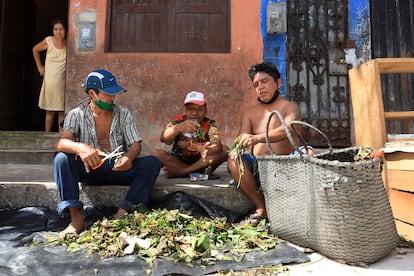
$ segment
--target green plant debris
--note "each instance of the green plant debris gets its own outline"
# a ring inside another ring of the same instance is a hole
[[[284,275],[289,275],[288,272],[288,268],[283,266],[284,265],[275,265],[277,266],[269,267],[260,267],[245,269],[241,271],[235,271],[231,270],[227,271],[220,271],[215,275],[220,276],[263,276]]]
[[[366,161],[372,159],[371,156],[371,154],[373,150],[373,148],[366,146],[360,146],[358,150],[358,151],[354,157],[354,160],[358,162]]]
[[[194,139],[198,139],[200,142],[204,140],[205,132],[203,126],[198,123],[195,124],[196,130],[196,131],[191,134],[192,138]]]
[[[244,168],[242,156],[244,153],[248,153],[250,152],[243,148],[243,146],[240,141],[240,136],[238,136],[234,141],[233,145],[229,151],[229,156],[234,159],[238,167],[238,174],[239,176],[237,186],[239,188],[241,181],[242,178],[244,174]]]
[[[134,244],[132,253],[151,264],[156,257],[166,258],[187,263],[198,261],[203,265],[215,264],[218,260],[226,260],[241,261],[246,253],[255,250],[266,250],[277,247],[278,238],[269,233],[266,225],[260,224],[256,227],[249,224],[241,225],[232,225],[227,223],[225,218],[196,218],[188,214],[175,210],[160,209],[142,213],[136,212],[125,215],[117,219],[109,219],[105,218],[94,223],[91,228],[83,232],[79,236],[69,235],[62,239],[50,238],[46,243],[50,245],[67,245],[70,252],[76,252],[86,247],[89,254],[98,253],[103,257],[122,256],[126,255],[125,251],[128,246],[120,237],[121,233],[131,239],[148,242],[148,247],[142,247]]]
[[[414,248],[414,241],[411,241],[402,236],[399,236],[399,242],[398,247],[401,248]]]

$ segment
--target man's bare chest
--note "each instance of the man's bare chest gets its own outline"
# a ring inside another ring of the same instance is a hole
[[[112,122],[111,117],[99,117],[99,116],[94,118],[95,120],[95,130],[99,145],[103,148],[110,150],[110,144],[109,140],[111,124]]]

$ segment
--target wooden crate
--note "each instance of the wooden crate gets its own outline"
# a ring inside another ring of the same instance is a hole
[[[396,221],[397,230],[399,234],[408,240],[414,241],[414,153],[401,152],[385,153],[385,161],[387,165],[387,180],[389,187],[388,193],[393,214]]]
[[[414,58],[379,58],[367,62],[350,70],[349,75],[351,98],[353,113],[353,124],[355,145],[360,146],[370,146],[378,149],[383,148],[388,141],[387,138],[385,120],[414,120],[414,111],[392,112],[384,112],[381,82],[381,74],[414,73]],[[383,169],[383,176],[384,184],[389,196],[391,206],[396,222],[397,229],[399,234],[409,240],[414,241],[414,153],[395,152],[386,154]]]
[[[414,119],[414,111],[392,112],[384,112],[381,81],[381,74],[414,73],[414,58],[378,58],[367,62],[349,70],[349,75],[351,98],[353,112],[355,143],[357,145],[362,145],[371,146],[375,148],[383,148],[387,140],[387,136],[385,124],[385,120],[410,120]]]

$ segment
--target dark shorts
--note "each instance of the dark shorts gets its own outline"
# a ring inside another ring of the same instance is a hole
[[[260,187],[260,180],[259,176],[258,165],[256,157],[250,154],[246,153],[244,153],[243,155],[242,153],[242,158],[250,172],[251,172],[255,180],[258,187]]]

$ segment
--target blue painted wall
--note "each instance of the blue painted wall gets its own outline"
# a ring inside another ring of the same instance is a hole
[[[349,18],[349,31],[350,39],[356,41],[356,54],[359,60],[359,64],[366,62],[372,58],[371,47],[370,19],[369,4],[369,0],[348,0]]]
[[[282,85],[280,89],[280,93],[284,98],[286,95],[285,87],[286,81],[286,61],[285,63],[286,55],[286,34],[267,34],[266,29],[266,15],[267,7],[269,0],[262,0],[261,11],[261,29],[263,40],[263,61],[267,62],[271,62],[275,64],[281,73]],[[274,2],[286,2],[285,0],[277,1],[269,1]]]

